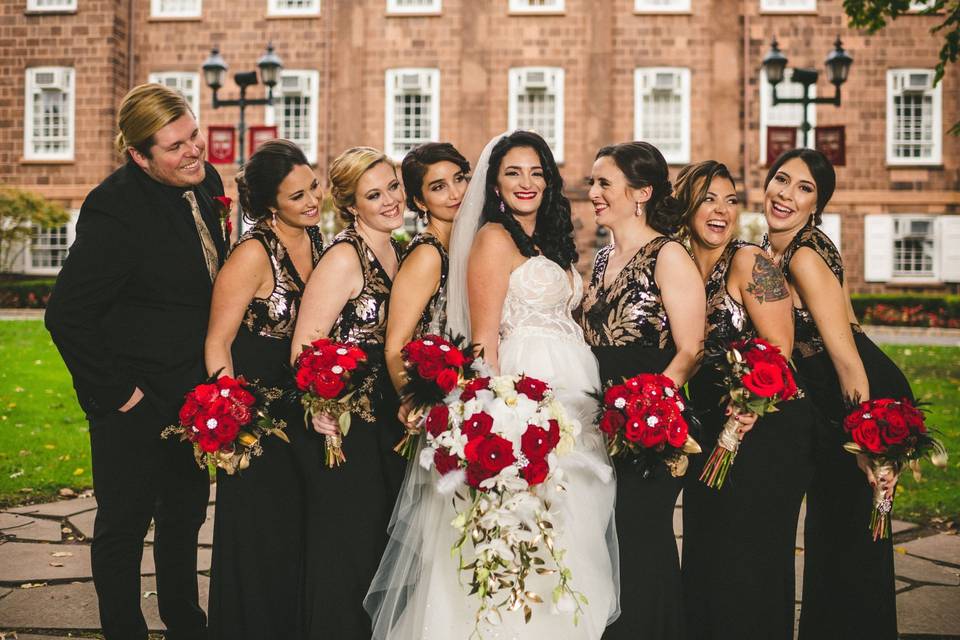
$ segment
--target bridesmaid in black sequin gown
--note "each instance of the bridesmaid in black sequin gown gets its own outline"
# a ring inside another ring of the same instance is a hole
[[[293,358],[303,346],[321,337],[357,343],[366,351],[376,383],[371,397],[376,423],[369,423],[354,414],[349,433],[342,439],[346,463],[332,469],[322,465],[324,440],[320,434],[336,434],[336,422],[326,416],[315,416],[312,424],[319,434],[312,439],[318,462],[309,470],[306,575],[306,638],[351,640],[371,637],[371,621],[361,605],[387,541],[387,527],[403,476],[405,461],[392,450],[403,434],[397,417],[398,401],[386,370],[383,349],[390,289],[399,264],[399,251],[390,234],[403,223],[404,194],[392,162],[381,152],[364,146],[347,150],[330,165],[331,190],[337,209],[350,224],[324,253],[306,289],[293,341]]]
[[[684,482],[682,569],[688,640],[793,639],[795,600],[795,541],[800,506],[812,472],[814,414],[809,398],[799,398],[780,404],[779,410],[757,420],[754,415],[736,416],[746,434],[724,487],[714,490],[699,480],[707,455],[693,457]],[[725,165],[709,160],[682,169],[675,193],[686,209],[685,224],[694,258],[707,287],[707,343],[719,345],[760,337],[779,347],[789,359],[793,342],[791,301],[783,276],[759,247],[734,238],[739,214],[736,187]],[[708,358],[688,384],[691,400],[701,413],[701,445],[708,454],[715,444],[730,411],[722,404],[722,375],[716,363]]]
[[[291,339],[304,284],[320,257],[322,241],[316,226],[321,195],[316,178],[301,150],[287,141],[272,141],[260,146],[237,179],[243,210],[254,226],[240,239],[216,280],[205,350],[208,371],[242,376],[268,387],[290,388],[288,365]],[[271,406],[274,416],[287,420],[289,444],[272,435],[261,438],[263,453],[246,469],[232,476],[219,469],[209,604],[209,637],[219,639],[299,638],[302,597],[304,486],[302,453],[306,438],[301,411],[277,401]]]
[[[895,477],[874,477],[863,459],[843,451],[844,397],[913,399],[907,380],[892,361],[864,335],[857,322],[844,282],[841,254],[817,225],[835,187],[835,172],[827,159],[817,151],[805,149],[786,152],[773,164],[765,180],[764,212],[770,229],[768,247],[786,277],[793,296],[795,323],[794,359],[813,403],[824,414],[818,424],[814,477],[807,494],[804,583],[799,632],[801,640],[827,640],[851,638],[894,640],[897,636],[893,554],[891,539],[873,542],[869,526],[874,483],[891,495],[895,488]]]
[[[705,319],[704,287],[694,264],[683,246],[666,236],[676,230],[682,211],[677,201],[672,198],[666,163],[658,150],[647,143],[636,142],[601,148],[592,171],[590,197],[597,215],[597,223],[611,229],[615,243],[599,250],[590,283],[584,295],[581,321],[585,337],[598,359],[602,384],[606,385],[640,373],[664,373],[682,387],[694,369],[702,344]],[[679,559],[673,527],[673,512],[682,484],[661,462],[648,476],[625,458],[613,458],[617,476],[616,524],[620,550],[620,588],[621,616],[605,631],[604,639],[671,640],[683,637],[683,615]]]

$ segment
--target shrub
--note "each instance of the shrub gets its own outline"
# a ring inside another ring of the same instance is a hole
[[[46,278],[44,279],[28,279],[0,280],[0,308],[45,308],[55,282],[55,278]]]
[[[960,296],[953,295],[941,296],[893,294],[853,294],[852,301],[855,313],[864,324],[922,327],[935,327],[960,328]]]

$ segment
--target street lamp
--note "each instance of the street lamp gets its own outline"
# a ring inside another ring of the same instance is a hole
[[[828,79],[836,89],[833,97],[810,98],[809,93],[810,87],[816,84],[819,75],[817,69],[803,68],[794,69],[791,80],[803,85],[803,95],[799,98],[779,98],[775,87],[784,79],[784,74],[788,59],[780,50],[775,37],[771,43],[771,48],[764,58],[762,64],[767,80],[772,87],[772,105],[785,104],[801,104],[803,109],[803,118],[801,126],[804,138],[804,146],[809,147],[809,132],[811,128],[807,114],[807,105],[812,104],[831,104],[839,107],[841,103],[841,86],[847,79],[853,59],[842,47],[839,35],[834,44],[834,48],[828,55],[825,61]]]
[[[240,98],[224,100],[218,98],[218,90],[222,88],[228,65],[219,52],[218,46],[213,48],[210,55],[204,62],[202,67],[206,84],[213,92],[213,109],[230,106],[239,106],[240,112],[238,127],[239,142],[237,163],[241,166],[245,163],[245,108],[248,106],[273,105],[273,89],[277,84],[282,68],[282,61],[274,52],[273,44],[269,43],[264,54],[257,62],[261,80],[267,88],[267,98],[246,99],[247,87],[258,84],[257,71],[238,72],[234,74],[235,83],[240,87]]]

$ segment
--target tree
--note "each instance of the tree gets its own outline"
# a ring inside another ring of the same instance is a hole
[[[944,15],[944,21],[930,30],[932,35],[943,31],[944,41],[939,53],[939,59],[935,71],[934,87],[941,80],[949,63],[955,63],[960,55],[960,0],[844,0],[844,8],[849,18],[849,26],[856,28],[865,28],[871,35],[886,26],[888,20],[892,20],[921,6],[923,15]],[[950,134],[960,135],[960,121],[951,126]]]
[[[0,272],[9,272],[17,258],[21,255],[32,237],[34,225],[48,229],[66,224],[69,220],[69,214],[64,207],[46,200],[38,194],[10,187],[0,186]]]

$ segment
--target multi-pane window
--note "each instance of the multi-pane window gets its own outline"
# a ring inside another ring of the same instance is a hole
[[[635,72],[635,138],[652,144],[659,149],[668,163],[675,164],[690,162],[690,70],[685,68],[637,68]]]
[[[816,4],[816,0],[760,0],[760,8],[762,12],[795,13],[802,12],[800,13],[815,12],[817,8]]]
[[[893,277],[926,278],[934,277],[936,264],[934,218],[930,217],[910,217],[898,216],[893,218]]]
[[[47,12],[76,11],[77,7],[77,0],[27,0],[27,11],[36,12]]]
[[[195,117],[199,123],[200,93],[199,74],[194,72],[154,72],[149,74],[148,78],[148,82],[161,84],[177,91],[181,93],[187,101]]]
[[[564,130],[564,70],[560,68],[538,67],[512,68],[509,73],[509,107],[508,128],[512,130],[521,129],[534,131],[539,134],[547,141],[558,163],[563,162]]]
[[[690,12],[691,8],[691,0],[635,0],[634,11],[638,13],[667,13]]]
[[[201,17],[202,0],[151,0],[151,13],[152,17],[171,17],[175,18],[188,17]]]
[[[406,68],[386,70],[385,145],[388,154],[397,159],[402,158],[408,151],[425,142],[439,140],[439,69]]]
[[[891,164],[940,164],[942,155],[941,110],[941,86],[933,87],[933,70],[899,69],[887,71],[887,162]]]
[[[292,141],[298,145],[311,163],[316,163],[317,155],[317,132],[319,92],[319,72],[311,70],[291,70],[283,69],[279,83],[274,92],[275,97],[273,108],[266,111],[266,125],[278,125],[278,136]]]
[[[39,67],[26,69],[25,123],[24,132],[24,155],[25,159],[54,160],[72,160],[74,152],[75,121],[74,110],[74,72],[73,68],[55,67]]]
[[[52,271],[58,270],[62,265],[67,255],[69,244],[69,226],[65,225],[49,228],[43,228],[34,224],[29,249],[29,263],[28,270],[33,272]]]
[[[550,13],[563,12],[565,9],[565,0],[509,0],[509,11],[515,13]]]
[[[268,15],[302,16],[317,15],[320,13],[320,0],[268,0]]]
[[[413,13],[413,14],[436,13],[441,13],[441,0],[387,0],[387,12],[393,14]]]
[[[760,138],[759,143],[760,155],[760,161],[765,163],[767,159],[767,126],[796,127],[796,146],[802,146],[804,142],[802,131],[800,127],[803,120],[803,106],[798,104],[783,104],[773,105],[772,96],[772,86],[768,83],[765,73],[761,70],[759,77],[760,93]],[[803,96],[803,85],[792,81],[793,69],[787,68],[784,74],[784,79],[777,86],[777,94],[779,98],[798,98]],[[812,104],[808,108],[808,120],[811,127],[816,127],[816,105]],[[811,98],[816,98],[816,85],[811,85],[809,94]],[[811,129],[809,144],[813,145],[813,129]]]

